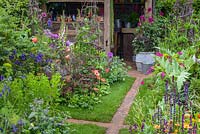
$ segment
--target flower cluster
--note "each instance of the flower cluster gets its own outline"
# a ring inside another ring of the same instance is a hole
[[[8,96],[8,94],[9,94],[11,90],[9,89],[11,88],[6,85],[5,84],[1,92],[0,93],[0,98],[4,96],[3,95],[7,94],[5,95]]]
[[[46,29],[47,30],[44,30],[45,35],[50,38],[55,40],[58,39],[59,39],[59,35],[57,34],[53,34],[50,30]]]

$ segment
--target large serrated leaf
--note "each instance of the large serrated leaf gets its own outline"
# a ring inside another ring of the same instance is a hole
[[[183,84],[189,76],[191,74],[185,71],[182,72],[181,72],[179,76],[177,78],[177,87],[179,91],[180,91],[180,90],[183,85]]]

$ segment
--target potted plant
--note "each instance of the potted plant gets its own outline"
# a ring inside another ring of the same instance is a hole
[[[136,66],[138,62],[138,70],[140,71],[142,70],[142,66],[145,60],[145,64],[146,66],[146,63],[151,64],[153,61],[152,54],[156,51],[156,47],[158,47],[158,45],[159,41],[163,38],[164,34],[161,28],[163,24],[152,17],[146,18],[142,15],[139,20],[138,26],[136,29],[137,33],[132,43],[133,47],[133,52],[135,56],[136,54]],[[150,57],[148,58],[147,55],[150,55]],[[152,62],[149,61],[152,60]],[[143,72],[145,72],[144,69]],[[140,55],[142,54],[143,56]],[[150,59],[148,60],[145,59]]]
[[[128,19],[129,20],[127,21],[131,23],[133,27],[136,27],[139,20],[139,14],[135,12],[133,12],[129,15]]]

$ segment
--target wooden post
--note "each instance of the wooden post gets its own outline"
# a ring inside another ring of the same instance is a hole
[[[110,23],[110,0],[104,0],[104,48],[106,52],[110,52],[110,41],[111,39],[110,34],[111,36],[110,31],[111,30]]]
[[[145,3],[145,17],[147,17],[147,18],[151,16],[152,16],[153,6],[153,2],[152,1],[154,0],[146,0]],[[151,12],[148,12],[149,7],[150,8],[152,9]]]

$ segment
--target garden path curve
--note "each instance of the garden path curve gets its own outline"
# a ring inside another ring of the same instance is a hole
[[[132,77],[135,77],[136,79],[133,84],[131,88],[125,97],[122,103],[113,117],[111,122],[110,123],[106,123],[90,121],[81,120],[73,119],[68,119],[68,122],[80,124],[95,124],[95,125],[107,128],[106,134],[118,134],[119,130],[122,128],[128,128],[128,126],[123,124],[126,116],[127,116],[130,108],[136,95],[140,85],[144,78],[148,77],[148,75],[141,74],[141,73],[135,70],[132,70],[127,73]]]

